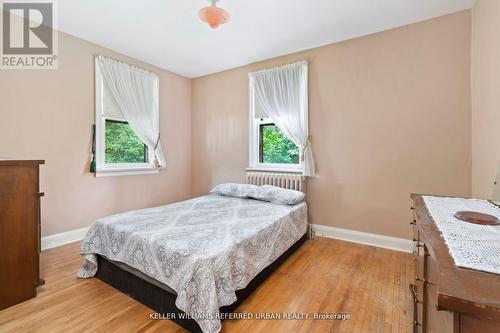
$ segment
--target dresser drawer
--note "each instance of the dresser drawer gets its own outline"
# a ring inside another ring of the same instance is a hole
[[[437,294],[438,288],[435,284],[425,283],[424,291],[425,307],[425,332],[430,333],[454,333],[454,315],[452,312],[444,311],[437,311]]]
[[[464,315],[460,314],[459,321],[460,333],[498,333],[500,330],[500,323],[496,322],[480,320],[472,316]]]
[[[427,249],[425,249],[425,280],[430,283],[435,284],[437,284],[439,280],[439,270],[438,265],[435,259],[428,253]]]
[[[414,207],[411,207],[411,220],[410,225],[411,227],[413,240],[415,246],[415,242],[419,239],[417,223],[415,210]],[[415,247],[414,249],[416,249]]]
[[[414,255],[414,256],[416,280],[425,280],[425,258],[422,250],[419,251],[421,252]]]

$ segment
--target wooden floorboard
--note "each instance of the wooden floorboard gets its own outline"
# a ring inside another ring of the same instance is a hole
[[[411,332],[412,318],[412,303],[407,287],[414,277],[413,262],[410,254],[330,239],[317,238],[308,241],[248,298],[236,311],[255,314],[267,312],[284,313],[296,312],[311,313],[350,313],[351,320],[228,320],[224,322],[222,332]],[[74,243],[45,251],[41,254],[41,274],[47,283],[38,289],[38,297],[0,312],[0,332],[141,332],[145,333],[162,332],[187,332],[179,326],[167,320],[150,320],[151,310],[102,282],[96,279],[77,279],[75,275],[82,261],[79,251],[79,243]]]

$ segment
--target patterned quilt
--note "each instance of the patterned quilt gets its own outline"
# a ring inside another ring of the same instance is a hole
[[[122,262],[167,285],[177,292],[176,306],[195,319],[205,333],[220,332],[221,322],[218,315],[220,307],[234,303],[236,299],[235,291],[244,288],[260,272],[275,260],[307,232],[307,207],[304,202],[290,206],[254,200],[220,196],[215,194],[210,195],[160,207],[138,210],[110,216],[99,220],[90,228],[81,246],[81,253],[86,258],[77,275],[82,278],[92,278],[98,270],[96,254],[104,256],[111,260]]]

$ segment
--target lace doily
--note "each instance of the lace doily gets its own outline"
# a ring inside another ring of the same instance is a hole
[[[462,221],[454,217],[454,214],[459,211],[474,211],[492,215],[500,219],[500,209],[496,206],[484,200],[474,199],[451,198],[427,196],[423,196],[423,198],[429,213],[442,234],[451,255],[456,265],[462,267],[498,274],[500,274],[500,226],[491,226],[479,225]]]

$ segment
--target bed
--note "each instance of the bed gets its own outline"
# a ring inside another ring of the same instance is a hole
[[[168,314],[167,318],[193,332],[211,333],[220,331],[225,314],[231,313],[284,261],[307,239],[307,206],[304,201],[293,205],[285,205],[246,198],[240,198],[211,194],[204,196],[164,206],[127,212],[98,220],[89,230],[81,246],[81,253],[86,258],[77,276],[84,278],[96,277],[149,307],[159,314]]]

